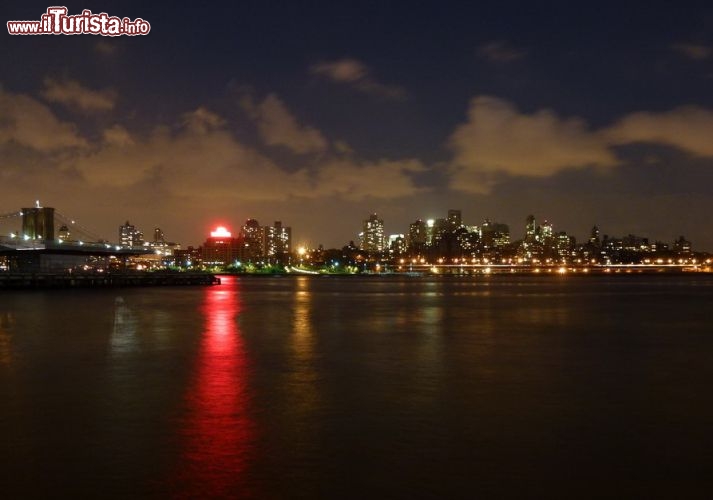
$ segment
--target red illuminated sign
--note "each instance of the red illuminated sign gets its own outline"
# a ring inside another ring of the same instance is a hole
[[[211,231],[210,236],[214,238],[230,238],[233,234],[229,231],[223,226],[219,226],[213,231]]]

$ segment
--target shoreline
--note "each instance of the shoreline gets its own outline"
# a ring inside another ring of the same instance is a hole
[[[606,267],[600,268],[562,268],[514,269],[469,270],[465,272],[450,270],[443,272],[404,272],[358,273],[353,274],[339,273],[331,274],[327,273],[307,274],[291,272],[271,273],[201,273],[166,272],[73,274],[53,273],[0,273],[0,290],[34,290],[96,288],[191,286],[213,286],[221,284],[221,277],[230,277],[251,279],[306,277],[312,279],[325,278],[370,279],[462,279],[460,280],[515,278],[529,279],[538,277],[551,279],[601,277],[614,277],[663,276],[672,277],[713,275],[711,270],[672,268],[619,268]]]

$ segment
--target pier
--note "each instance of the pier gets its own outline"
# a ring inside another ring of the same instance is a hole
[[[159,286],[208,286],[220,284],[220,279],[211,274],[203,273],[140,272],[133,273],[89,273],[85,274],[61,273],[0,273],[0,290],[16,289],[52,289],[85,288],[134,287]]]

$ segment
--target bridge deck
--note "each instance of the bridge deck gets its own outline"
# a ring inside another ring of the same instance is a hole
[[[62,242],[53,240],[49,241],[25,240],[17,238],[0,237],[0,255],[9,255],[30,252],[34,252],[42,254],[62,254],[96,256],[134,256],[145,255],[154,253],[153,249],[141,247],[123,247],[108,243],[68,241]]]

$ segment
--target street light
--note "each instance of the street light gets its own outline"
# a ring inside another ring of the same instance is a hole
[[[298,246],[297,253],[298,254],[300,261],[300,267],[302,267],[304,257],[307,252],[307,250],[304,246],[300,246],[299,248]]]

